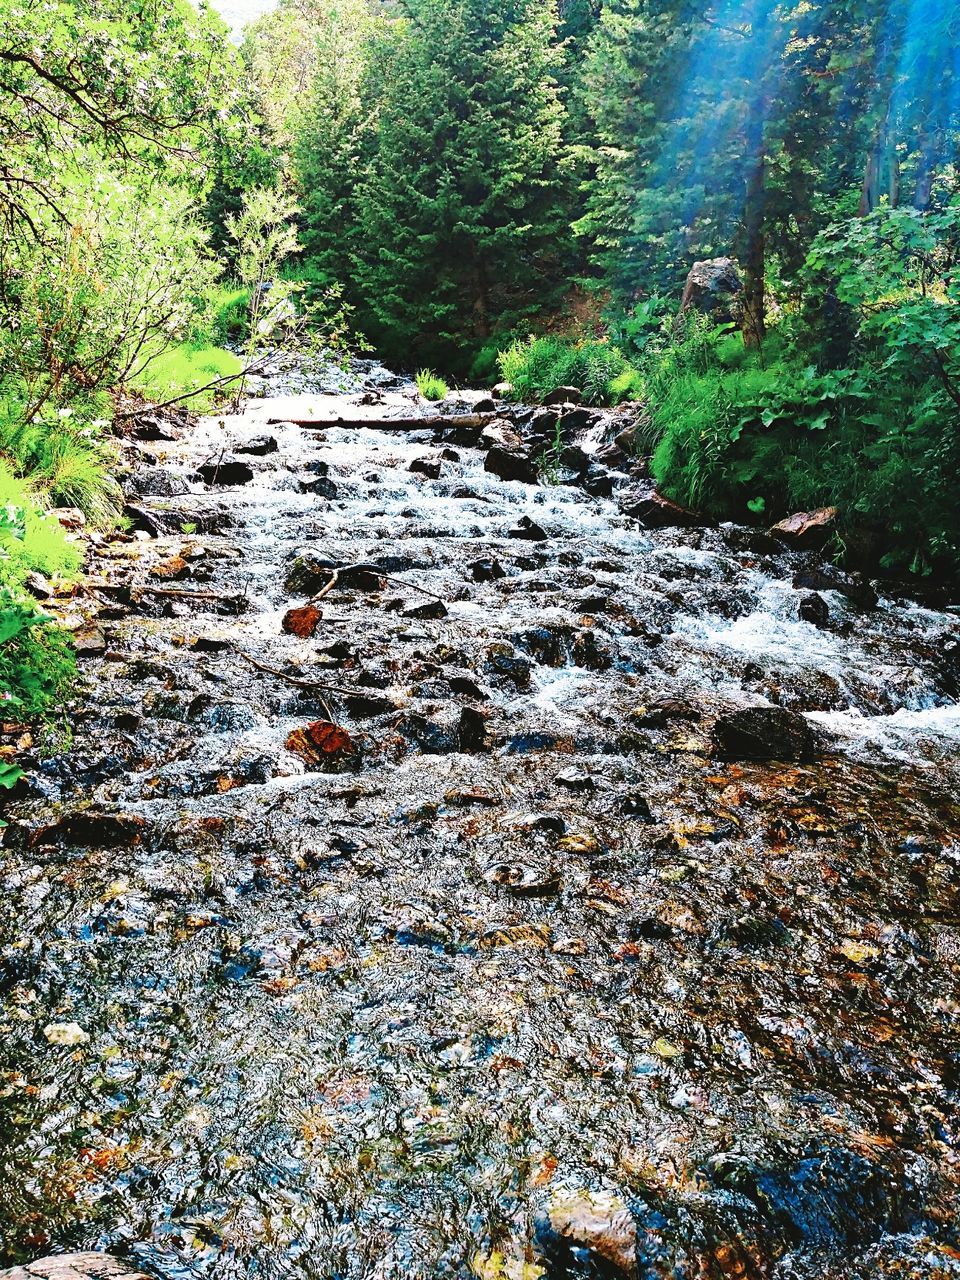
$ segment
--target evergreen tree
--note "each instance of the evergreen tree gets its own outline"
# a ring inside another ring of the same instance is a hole
[[[389,354],[403,358],[462,355],[463,343],[482,342],[497,328],[542,305],[558,282],[568,224],[564,214],[572,170],[564,136],[564,109],[555,77],[562,55],[556,40],[557,16],[555,5],[538,0],[407,0],[403,14],[380,33],[367,84],[368,99],[380,104],[376,151],[358,194],[360,227],[359,276],[369,327]]]
[[[314,37],[315,70],[304,103],[293,154],[303,213],[302,240],[312,273],[323,283],[350,286],[353,279],[359,220],[357,188],[374,147],[377,103],[364,95],[365,74],[377,22],[366,0],[335,0],[326,6],[323,20],[316,25]]]

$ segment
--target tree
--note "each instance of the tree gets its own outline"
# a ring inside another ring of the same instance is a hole
[[[405,0],[403,15],[379,29],[366,82],[367,100],[379,104],[376,147],[357,194],[359,219],[358,274],[367,327],[391,355],[456,358],[464,344],[483,342],[496,329],[542,304],[558,281],[558,248],[567,236],[564,199],[572,170],[563,135],[564,109],[554,76],[562,56],[556,42],[557,14],[553,4],[537,0]]]
[[[358,188],[375,146],[378,103],[364,92],[370,53],[379,21],[372,13],[366,0],[335,0],[325,5],[322,20],[316,23],[312,39],[315,67],[303,104],[293,148],[294,166],[303,209],[302,239],[312,273],[325,285],[349,282],[353,275],[359,228]]]
[[[63,226],[70,218],[60,198],[77,156],[91,148],[114,168],[167,169],[197,183],[196,165],[202,133],[217,113],[228,109],[234,65],[223,24],[184,0],[58,0],[48,4],[12,1],[5,4],[0,15],[0,214],[9,236],[41,233],[41,208]]]

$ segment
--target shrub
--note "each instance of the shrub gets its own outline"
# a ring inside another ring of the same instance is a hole
[[[249,335],[249,311],[251,292],[249,288],[234,284],[221,284],[212,289],[206,301],[205,318],[196,324],[190,336],[192,344],[199,349],[210,347],[221,348],[232,342],[241,344]]]
[[[867,360],[857,368],[820,370],[808,361],[801,347],[782,345],[774,335],[764,356],[745,352],[740,338],[726,338],[694,321],[649,369],[653,476],[672,499],[723,518],[776,520],[790,511],[834,504],[841,510],[840,545],[861,567],[953,575],[960,573],[960,543],[951,488],[960,460],[960,435],[951,427],[952,411],[949,399],[937,375],[891,378],[883,365]]]
[[[68,636],[37,609],[35,604],[4,589],[0,589],[0,707],[5,718],[15,718],[24,720],[49,719],[55,708],[67,699],[76,674],[75,660]],[[18,769],[11,774],[6,767],[0,777],[0,786],[10,786],[21,776]]]
[[[428,370],[424,369],[418,372],[416,376],[416,382],[419,392],[426,400],[435,402],[444,400],[450,392],[447,384],[442,378]]]
[[[34,571],[71,577],[79,571],[82,557],[75,546],[69,543],[57,519],[41,514],[26,484],[15,477],[8,466],[0,462],[0,707],[3,715],[26,719],[45,718],[67,697],[76,671],[68,637],[45,617],[22,588],[28,572]],[[0,773],[0,787],[14,784],[20,772],[8,765]]]
[[[108,525],[115,521],[122,507],[122,494],[110,470],[116,461],[114,451],[102,440],[101,432],[108,424],[112,406],[106,394],[75,399],[75,408],[43,411],[28,421],[22,412],[25,397],[11,381],[0,393],[0,452],[10,460],[16,473],[29,478],[30,489],[43,496],[48,505],[79,507],[93,524]]]

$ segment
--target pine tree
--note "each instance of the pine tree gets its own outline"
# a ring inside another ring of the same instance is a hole
[[[351,287],[357,248],[359,213],[356,192],[374,145],[377,104],[364,96],[365,73],[377,22],[366,0],[334,0],[324,6],[323,20],[316,25],[314,40],[314,70],[305,99],[293,151],[304,222],[301,238],[312,274],[324,283]]]
[[[370,328],[389,355],[455,360],[465,345],[483,343],[495,329],[542,304],[558,281],[562,260],[558,249],[569,236],[564,204],[572,170],[563,134],[564,110],[555,76],[562,54],[556,42],[557,14],[554,5],[540,0],[406,0],[404,16],[387,25],[372,60],[367,92],[379,105],[376,153],[360,189],[360,283]]]

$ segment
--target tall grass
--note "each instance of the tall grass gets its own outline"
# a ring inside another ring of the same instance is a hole
[[[538,401],[560,386],[574,386],[580,391],[585,402],[592,405],[610,404],[635,393],[640,387],[639,374],[632,368],[617,347],[600,340],[576,342],[561,338],[546,336],[516,342],[499,354],[501,376],[513,386],[513,396],[520,401]]]
[[[444,400],[449,393],[448,384],[440,377],[429,370],[423,369],[416,374],[416,384],[421,395],[428,401],[436,402]]]

